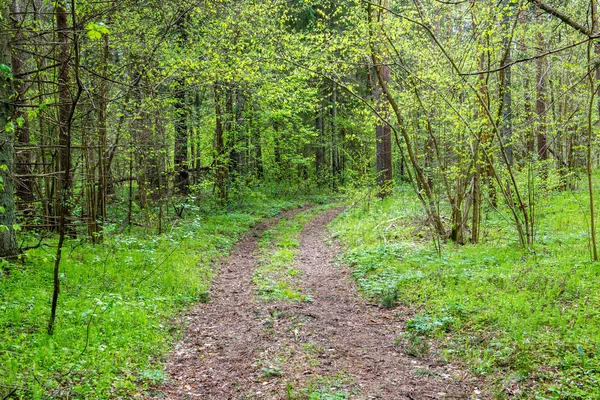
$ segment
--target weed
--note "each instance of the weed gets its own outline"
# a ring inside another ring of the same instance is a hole
[[[438,332],[448,332],[450,328],[454,321],[453,317],[449,316],[443,316],[435,318],[429,315],[421,315],[413,318],[406,322],[406,326],[408,330],[421,335],[432,335]]]
[[[278,377],[283,375],[282,362],[280,359],[275,359],[271,360],[258,360],[251,365],[256,368],[267,378]]]
[[[425,357],[429,354],[430,350],[430,345],[427,338],[417,334],[411,333],[405,334],[406,343],[404,347],[404,351],[407,355],[421,358]]]
[[[308,400],[344,400],[349,398],[351,393],[347,391],[346,387],[352,383],[352,378],[340,373],[333,377],[320,377],[312,379],[308,384],[306,388],[303,388],[301,391]]]
[[[418,376],[440,376],[437,373],[428,369],[417,369],[413,372]]]
[[[392,288],[391,290],[387,290],[381,295],[380,300],[381,304],[386,308],[391,309],[395,307],[397,302],[400,297],[400,293],[398,289],[396,288]]]

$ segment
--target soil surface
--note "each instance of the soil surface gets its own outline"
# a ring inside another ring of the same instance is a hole
[[[458,366],[437,363],[433,360],[404,355],[405,342],[402,338],[406,316],[402,309],[387,310],[371,304],[360,296],[351,278],[349,269],[335,260],[341,248],[328,238],[326,225],[339,213],[339,209],[320,214],[303,228],[295,268],[302,272],[298,276],[303,294],[312,296],[311,302],[264,302],[253,296],[252,272],[256,265],[257,240],[261,233],[282,217],[290,217],[300,210],[290,212],[257,227],[240,242],[228,260],[220,266],[218,278],[214,282],[210,303],[199,305],[185,317],[188,327],[184,338],[177,346],[168,365],[169,384],[156,390],[153,399],[414,399],[482,399],[488,397],[478,389],[476,380]]]

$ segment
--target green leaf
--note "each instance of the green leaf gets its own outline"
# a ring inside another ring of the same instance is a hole
[[[0,63],[0,76],[2,79],[6,79],[11,80],[12,78],[12,70],[10,66],[3,64]]]
[[[95,40],[101,39],[103,35],[106,35],[110,33],[109,29],[105,24],[101,23],[96,23],[92,22],[87,24],[85,28],[90,39]]]
[[[5,132],[10,133],[14,133],[15,131],[15,126],[14,122],[10,121],[6,124],[5,128]]]
[[[22,229],[20,225],[18,224],[13,224],[12,227],[14,231],[20,231]]]

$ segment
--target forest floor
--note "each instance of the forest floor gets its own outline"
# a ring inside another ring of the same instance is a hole
[[[154,391],[151,398],[186,399],[426,399],[460,398],[465,399],[486,398],[482,383],[458,365],[438,362],[432,359],[407,356],[403,350],[402,339],[405,323],[411,315],[410,311],[401,307],[390,310],[371,303],[359,294],[348,267],[338,262],[341,246],[328,238],[327,225],[342,210],[328,209],[311,217],[299,231],[297,252],[293,263],[295,284],[305,296],[299,301],[284,300],[268,301],[257,294],[253,278],[260,263],[259,245],[261,236],[282,220],[292,218],[303,210],[290,211],[257,226],[239,242],[231,256],[219,266],[219,273],[213,283],[210,302],[199,305],[182,317],[187,327],[184,337],[176,346],[167,367],[168,383]]]

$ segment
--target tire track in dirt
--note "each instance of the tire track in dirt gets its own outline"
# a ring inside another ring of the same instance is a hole
[[[338,244],[326,244],[326,225],[341,211],[337,209],[319,215],[306,225],[302,232],[296,266],[302,272],[302,292],[311,296],[314,301],[293,303],[285,302],[267,303],[255,301],[252,295],[254,288],[250,283],[255,265],[258,234],[277,222],[281,217],[258,226],[240,242],[229,259],[221,265],[219,276],[214,282],[211,303],[200,305],[187,315],[188,328],[185,337],[177,346],[168,366],[170,384],[160,389],[155,398],[182,399],[301,399],[321,391],[330,395],[329,399],[407,399],[482,398],[469,375],[452,365],[437,366],[429,360],[411,358],[402,354],[395,341],[403,329],[402,316],[397,311],[381,309],[368,304],[358,293],[347,268],[333,263],[340,250]],[[295,210],[281,216],[290,217],[302,210]]]

